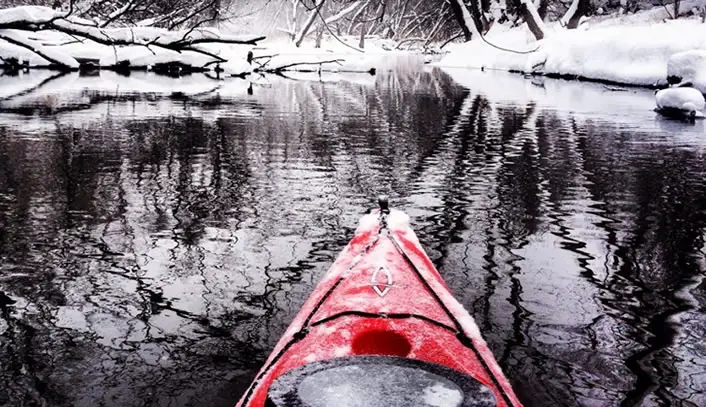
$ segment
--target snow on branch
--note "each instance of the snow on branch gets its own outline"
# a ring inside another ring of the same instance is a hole
[[[72,69],[80,67],[78,61],[72,57],[61,52],[49,49],[37,41],[31,40],[21,34],[23,33],[16,30],[7,29],[5,30],[0,30],[0,39],[4,40],[7,42],[30,50],[53,64]]]
[[[366,7],[369,1],[364,2],[362,1],[356,1],[336,14],[326,19],[325,22],[327,24],[331,24],[343,18],[350,13],[360,7]]]

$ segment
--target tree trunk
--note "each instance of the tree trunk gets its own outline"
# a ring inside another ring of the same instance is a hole
[[[488,31],[490,27],[490,24],[483,9],[485,7],[483,3],[487,0],[471,0],[471,8],[470,12],[478,30],[482,33],[484,33]]]
[[[323,36],[324,28],[322,27],[318,27],[316,31],[316,35],[315,48],[321,48],[322,36]]]
[[[578,27],[581,18],[585,15],[588,10],[590,4],[590,0],[573,0],[573,1],[569,9],[563,17],[562,16],[561,22],[566,28],[570,29],[574,29]]]
[[[306,35],[311,27],[318,16],[322,7],[326,0],[318,0],[314,8],[311,12],[309,17],[303,27],[300,33],[299,33],[295,42],[296,47],[300,47]]]
[[[367,24],[363,23],[361,25],[360,35],[359,46],[360,49],[364,49],[365,41],[366,29],[366,25]]]
[[[527,23],[530,30],[538,41],[544,39],[546,28],[535,7],[531,0],[515,0],[517,3],[517,8]]]
[[[538,14],[543,21],[546,17],[548,12],[548,0],[538,0],[537,4],[535,5],[537,9]]]
[[[297,14],[299,2],[299,0],[294,0],[293,3],[293,12],[292,16],[291,33],[291,41],[295,41],[296,37],[297,27]]]
[[[460,0],[449,0],[450,7],[454,16],[462,30],[464,37],[466,41],[470,41],[472,37],[472,32],[466,23],[464,16],[463,10],[465,7]]]
[[[473,13],[471,13],[465,5],[462,0],[449,0],[452,11],[462,30],[466,41],[469,41],[473,35],[480,36],[483,29],[483,24],[480,18],[479,0],[472,0],[472,7]]]

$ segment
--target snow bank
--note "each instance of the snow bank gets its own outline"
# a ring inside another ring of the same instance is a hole
[[[206,67],[215,68],[216,56],[229,61],[221,65],[226,75],[240,75],[250,73],[253,69],[270,70],[281,70],[367,72],[376,67],[388,52],[382,40],[366,40],[364,53],[357,49],[358,38],[344,36],[341,42],[328,38],[317,49],[310,40],[297,48],[290,42],[272,42],[263,47],[257,47],[255,54],[260,57],[254,64],[247,63],[246,58],[256,41],[261,41],[263,37],[252,35],[238,35],[228,34],[213,28],[197,28],[189,30],[170,31],[162,28],[143,26],[108,28],[99,28],[95,23],[78,19],[47,7],[33,6],[20,6],[0,11],[0,23],[47,24],[41,32],[28,32],[4,29],[0,31],[0,56],[15,56],[19,59],[30,61],[30,66],[47,65],[48,60],[74,68],[80,67],[77,59],[97,60],[101,66],[108,67],[127,61],[134,67],[147,67],[165,63],[176,63],[201,68]],[[76,35],[72,36],[59,31],[65,31]]]
[[[696,48],[706,48],[706,26],[697,21],[682,21],[678,20],[667,23],[643,26],[613,27],[582,31],[570,30],[554,37],[547,45],[547,60],[544,67],[545,73],[577,76],[635,85],[666,85],[667,71],[667,61],[675,53]]]
[[[488,41],[498,46],[519,51],[537,50],[533,52],[519,54],[500,50],[478,39],[456,47],[437,65],[448,67],[480,68],[517,71],[578,77],[634,85],[665,85],[667,76],[667,63],[672,54],[695,49],[706,50],[706,25],[696,20],[677,20],[663,23],[628,26],[613,26],[585,27],[575,30],[565,30],[555,26],[553,32],[541,41],[535,41],[525,28],[518,29],[487,36]]]
[[[672,55],[668,60],[667,71],[668,78],[674,78],[675,83],[684,82],[691,82],[694,88],[698,89],[702,94],[706,94],[706,50],[700,50],[696,49],[677,53]]]

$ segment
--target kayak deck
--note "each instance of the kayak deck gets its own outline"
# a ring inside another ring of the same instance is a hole
[[[238,406],[265,406],[269,387],[277,378],[288,372],[314,362],[359,355],[376,355],[398,357],[441,365],[470,376],[491,390],[498,406],[517,406],[521,405],[482,337],[473,319],[450,293],[448,288],[424,251],[411,228],[406,213],[394,211],[376,211],[363,217],[353,238],[312,293],[276,346],[250,388],[239,402]]]

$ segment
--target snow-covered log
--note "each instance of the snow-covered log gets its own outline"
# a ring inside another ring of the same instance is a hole
[[[78,38],[87,39],[104,46],[131,46],[135,45],[165,49],[179,53],[189,51],[210,57],[215,62],[223,62],[227,60],[202,46],[206,44],[218,43],[227,44],[241,44],[254,45],[266,37],[251,35],[226,35],[213,28],[196,28],[171,31],[165,28],[149,27],[132,27],[104,28],[96,23],[71,16],[71,12],[67,13],[40,6],[23,6],[0,10],[0,38],[32,51],[53,63],[68,68],[78,68],[76,60],[57,51],[49,50],[38,42],[27,38],[22,32],[54,31]]]

